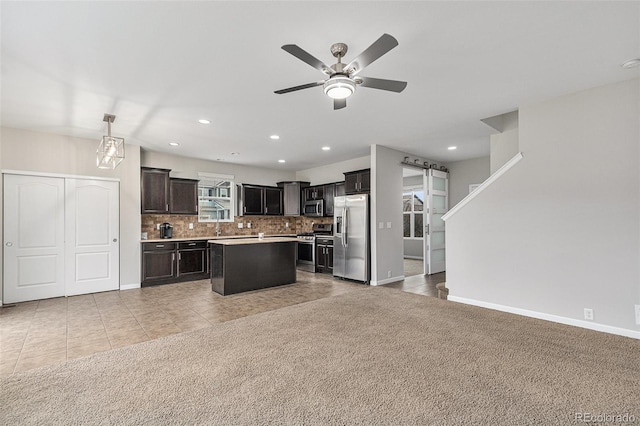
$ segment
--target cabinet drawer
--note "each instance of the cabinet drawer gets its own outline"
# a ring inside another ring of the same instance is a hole
[[[178,244],[178,248],[179,250],[188,249],[198,249],[207,248],[207,242],[206,240],[202,240],[200,241],[191,241],[179,242]]]
[[[143,251],[162,251],[175,250],[176,248],[176,243],[165,243],[160,242],[156,243],[143,243],[143,248],[142,246]]]

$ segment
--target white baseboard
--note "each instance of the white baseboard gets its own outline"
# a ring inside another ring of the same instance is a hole
[[[460,297],[449,295],[447,299],[450,301],[487,308],[495,310],[549,321],[578,327],[636,339],[640,339],[640,331],[636,331],[607,325],[550,314],[502,305]]]
[[[134,284],[130,284],[120,285],[120,290],[126,290],[137,289],[141,288],[141,284],[139,283],[132,283]]]
[[[399,276],[376,281],[370,281],[370,285],[373,286],[383,285],[386,284],[403,280],[405,279],[404,275],[400,276]]]

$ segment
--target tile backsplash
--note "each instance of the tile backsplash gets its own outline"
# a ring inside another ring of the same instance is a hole
[[[320,218],[316,217],[253,216],[235,217],[234,222],[219,222],[220,236],[255,235],[259,232],[267,234],[294,234],[311,231],[312,223],[333,223],[333,217]],[[157,224],[167,222],[173,225],[173,238],[208,237],[216,235],[216,222],[198,222],[198,216],[182,215],[170,215],[142,214],[141,233],[147,233],[147,239],[155,239],[160,238],[160,232],[157,228]],[[193,223],[193,229],[189,229],[189,223]],[[239,223],[243,223],[243,228],[238,228]],[[250,222],[252,228],[247,228]]]

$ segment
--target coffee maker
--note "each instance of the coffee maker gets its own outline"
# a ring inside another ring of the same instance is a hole
[[[169,223],[165,222],[160,225],[160,238],[167,239],[172,238],[173,228],[173,226]]]

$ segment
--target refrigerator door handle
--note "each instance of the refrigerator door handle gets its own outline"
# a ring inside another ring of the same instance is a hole
[[[343,221],[343,229],[342,238],[343,246],[346,247],[348,246],[348,242],[347,233],[349,232],[348,227],[348,208],[346,207],[344,208]]]

